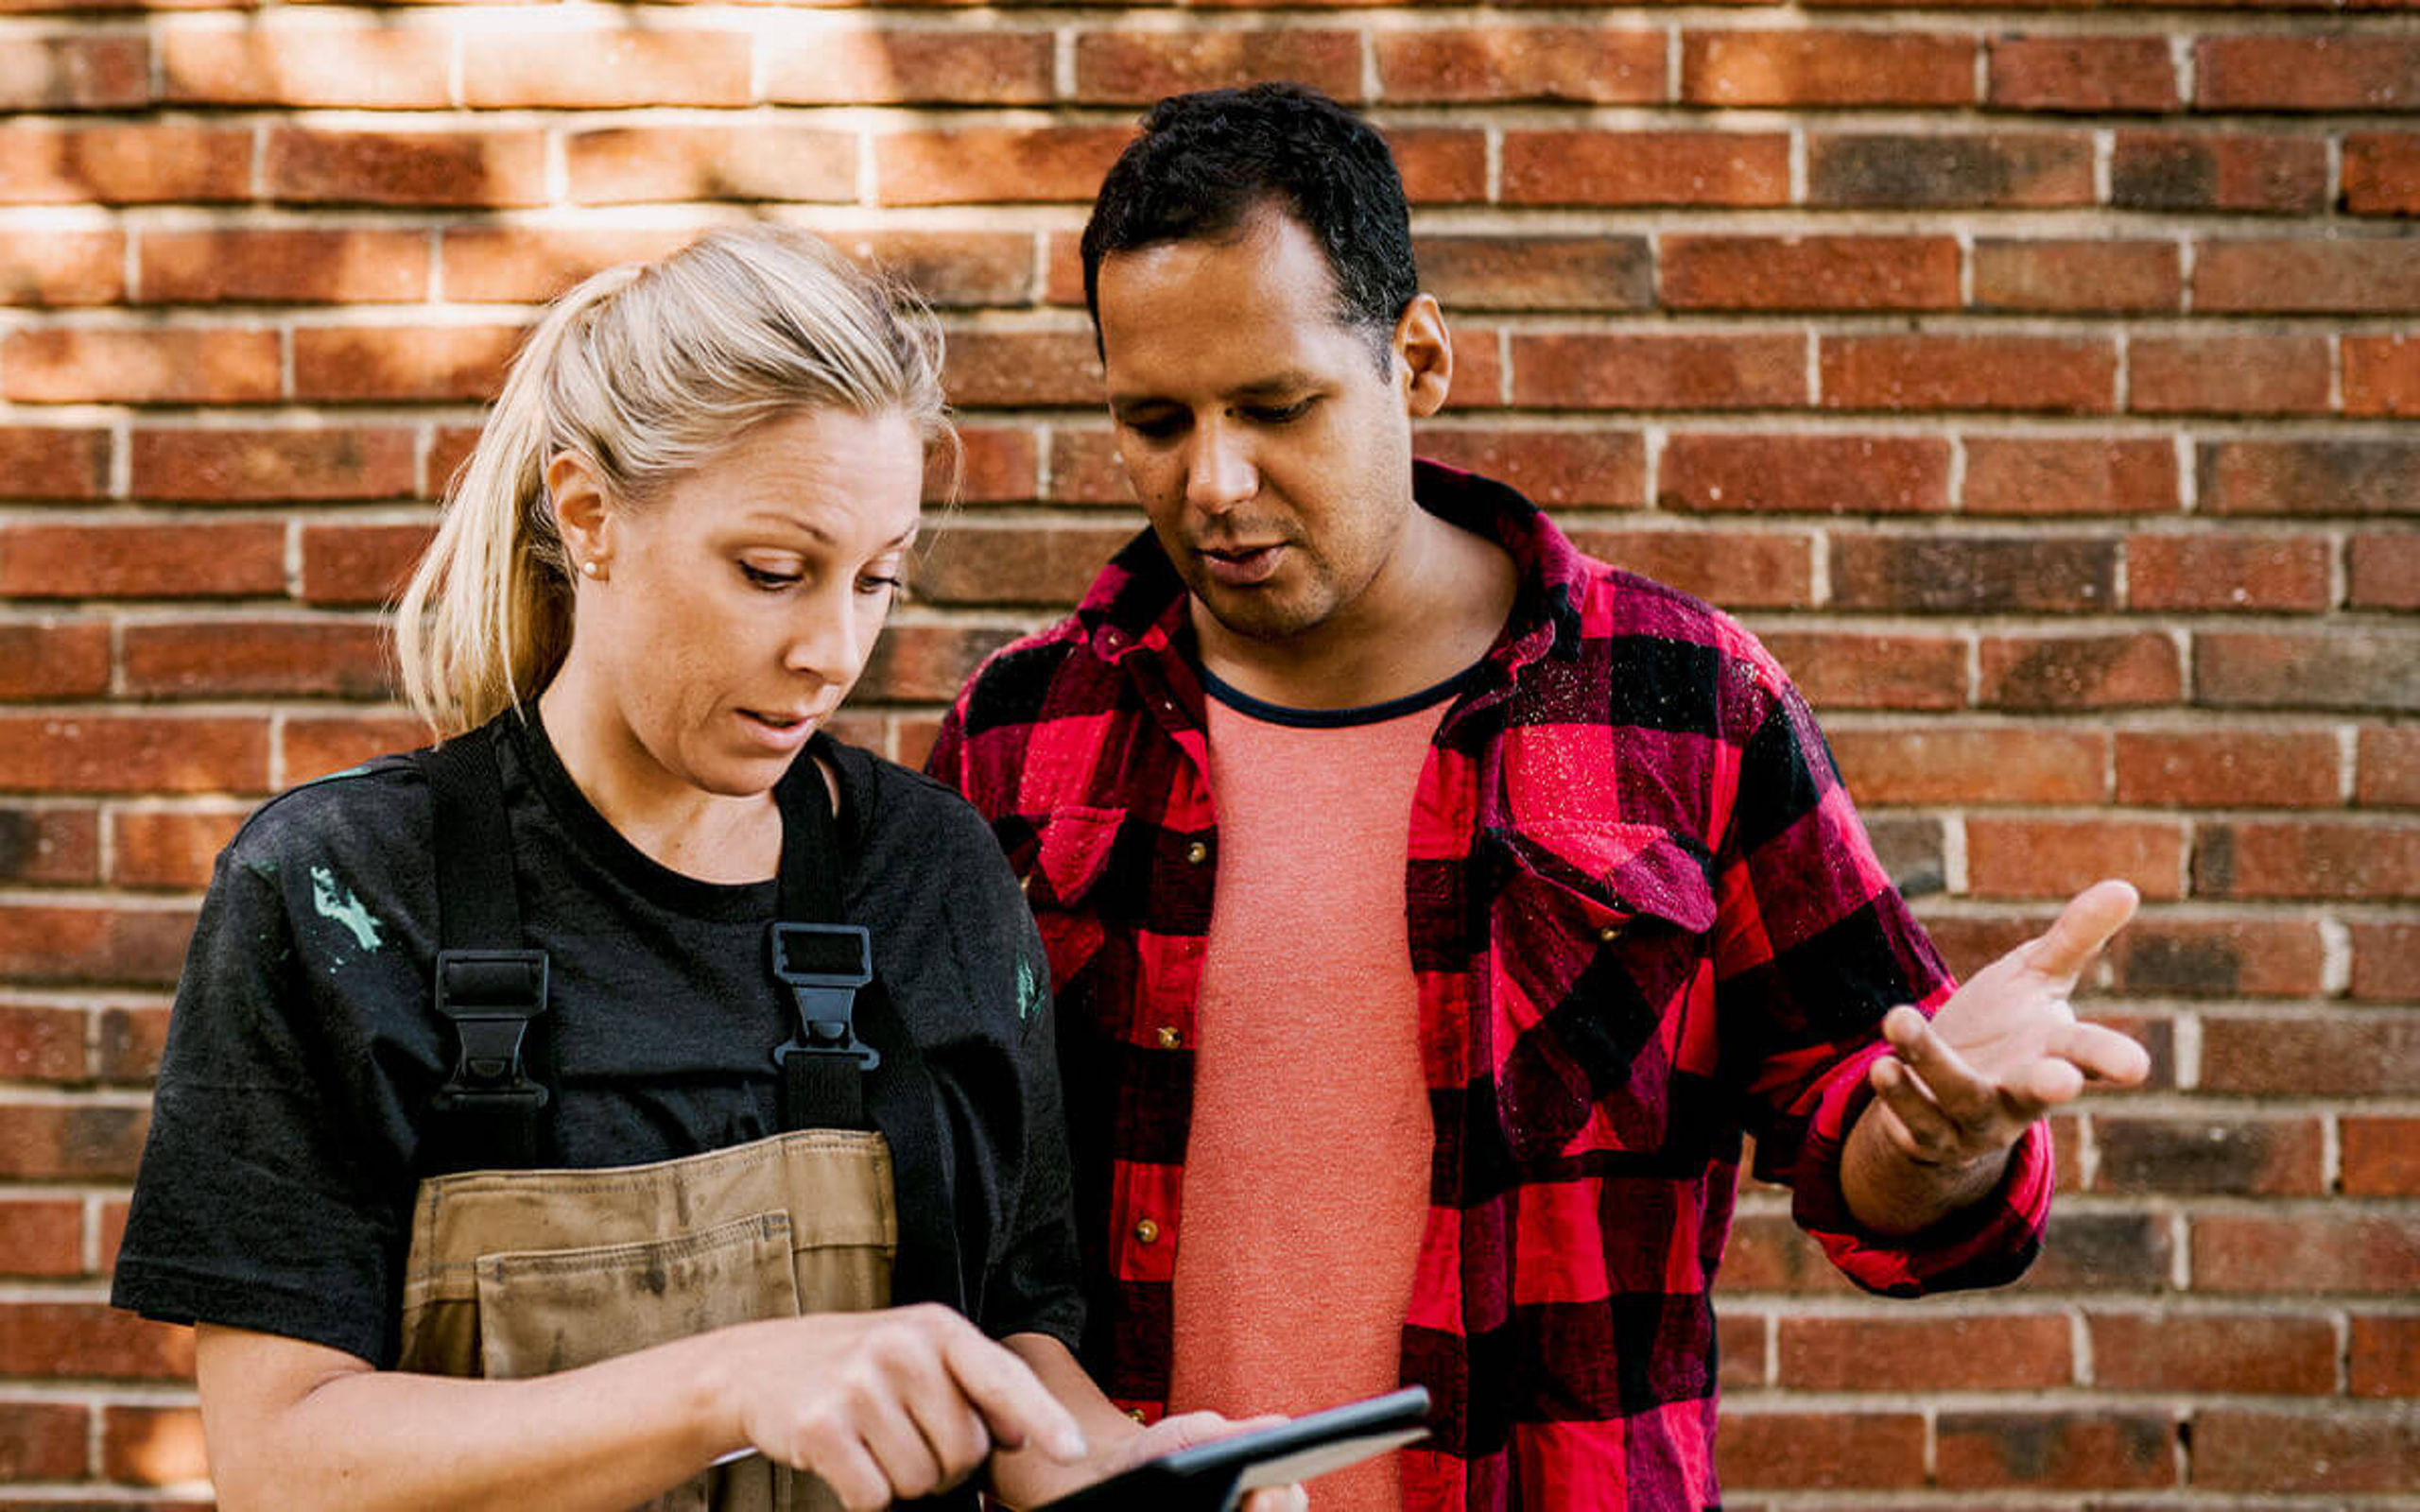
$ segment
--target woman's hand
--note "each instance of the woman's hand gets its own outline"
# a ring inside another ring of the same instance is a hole
[[[1030,1449],[1059,1463],[1081,1460],[1087,1448],[1077,1422],[1023,1361],[950,1309],[927,1305],[860,1314],[823,1314],[743,1325],[714,1336],[728,1345],[717,1366],[717,1386],[734,1425],[733,1435],[781,1463],[819,1475],[852,1512],[868,1512],[954,1486],[984,1465],[994,1451]]]

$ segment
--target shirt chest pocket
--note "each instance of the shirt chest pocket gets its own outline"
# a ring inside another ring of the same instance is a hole
[[[1097,958],[1106,936],[1096,895],[1109,870],[1112,854],[1127,814],[1122,809],[1067,806],[1040,816],[1033,826],[1034,839],[1012,857],[1050,961],[1054,980],[1063,988],[1076,980]]]
[[[1524,1160],[1663,1151],[1673,1138],[1676,1105],[1695,1102],[1711,1061],[1709,940],[1718,911],[1702,850],[1660,827],[1573,820],[1528,824],[1488,833],[1495,885],[1488,906],[1488,1031],[1502,1128],[1514,1155]]]

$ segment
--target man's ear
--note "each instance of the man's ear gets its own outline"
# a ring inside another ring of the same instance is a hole
[[[1443,405],[1450,388],[1453,368],[1452,344],[1442,311],[1434,297],[1425,292],[1416,295],[1399,318],[1393,338],[1393,352],[1402,364],[1407,409],[1415,420],[1435,415]]]
[[[545,466],[544,480],[550,507],[573,572],[596,576],[611,559],[613,516],[601,483],[584,459],[568,451],[556,454]]]

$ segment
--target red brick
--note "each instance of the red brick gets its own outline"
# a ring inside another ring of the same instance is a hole
[[[2318,137],[2137,130],[2119,130],[2115,134],[2109,203],[2119,209],[2185,212],[2220,211],[2281,214],[2316,214],[2325,208],[2327,192],[2327,143]]]
[[[2420,418],[2420,340],[2403,336],[2370,336],[2345,335],[2341,338],[2343,406],[2346,414]]]
[[[2364,806],[2420,806],[2420,728],[2403,727],[2371,728],[2360,730],[2358,743],[2356,789],[2357,800]]]
[[[956,503],[1020,502],[1038,498],[1039,446],[1035,431],[1025,427],[964,427],[959,429],[960,448],[955,476]],[[925,503],[936,506],[950,498],[948,488],[952,480],[951,456],[946,448],[935,448],[928,458]]]
[[[1093,427],[1055,426],[1050,431],[1047,503],[1132,507],[1135,500],[1111,431]],[[1422,441],[1415,440],[1415,451],[1426,451]]]
[[[1717,1461],[1725,1488],[1824,1489],[1840,1487],[1918,1486],[1924,1485],[1925,1421],[1910,1411],[1860,1414],[1807,1412],[1756,1412],[1734,1410],[1723,1413],[1718,1430]]]
[[[1837,513],[1929,513],[1946,509],[1950,458],[1948,443],[1939,438],[1772,435],[1705,433],[1674,435],[1667,440],[1659,464],[1658,506],[1662,508],[1709,512]]]
[[[0,1373],[33,1378],[165,1381],[190,1379],[193,1365],[192,1330],[142,1319],[96,1301],[22,1301],[0,1304]]]
[[[2104,610],[2114,604],[2117,558],[2114,542],[2084,538],[1868,535],[1836,531],[1833,536],[1832,601],[1839,608],[1971,613]]]
[[[2108,744],[2105,734],[2074,730],[2011,727],[1966,727],[1929,724],[1896,728],[1840,728],[1827,732],[1836,756],[1860,804],[2018,803],[2026,804],[2095,802],[2105,797]]]
[[[104,1273],[113,1273],[122,1241],[129,1207],[125,1199],[104,1200],[101,1206],[99,1226],[101,1244],[101,1258],[98,1269]]]
[[[2404,111],[2420,105],[2420,43],[2407,37],[2384,35],[2294,36],[2270,35],[2199,38],[2195,57],[2196,105],[2203,110],[2359,111]]]
[[[1812,603],[1812,537],[1801,533],[1737,532],[1694,528],[1618,531],[1574,529],[1569,534],[1581,550],[1624,569],[1705,599],[1742,608],[1805,608]]]
[[[0,124],[0,202],[133,204],[179,201],[223,202],[249,198],[252,172],[252,130],[243,127],[136,124],[63,128],[35,123]]]
[[[1806,29],[1725,30],[1685,31],[1682,43],[1681,97],[1688,103],[1731,108],[1754,106],[1961,106],[1974,102],[1976,43],[1971,37],[1917,33]]]
[[[1462,324],[1454,330],[1454,366],[1450,387],[1449,410],[1466,416],[1472,410],[1501,407],[1507,401],[1505,360],[1500,334],[1494,329]]]
[[[283,727],[279,768],[284,782],[290,784],[349,768],[378,755],[415,748],[429,744],[430,731],[413,719],[389,716],[341,716],[309,717],[298,715],[287,718]]]
[[[14,235],[0,245],[0,305],[58,307],[112,304],[125,299],[125,235],[119,232],[84,232],[47,229],[38,233]]]
[[[2012,310],[2143,312],[2173,311],[2180,307],[2183,289],[2180,250],[2175,243],[2161,241],[1978,239],[1974,250],[1974,304],[1979,308]]]
[[[108,490],[112,440],[110,431],[98,428],[14,425],[0,428],[0,493],[12,500],[54,499],[85,500],[101,498]]]
[[[299,400],[326,402],[486,401],[493,398],[527,331],[516,325],[480,326],[306,328],[294,332],[294,393]]]
[[[2420,535],[2366,535],[2354,537],[2348,543],[2349,606],[2359,609],[2409,610],[2420,609]]]
[[[1792,334],[1686,335],[1660,333],[1513,335],[1513,401],[1516,404],[1621,409],[1785,407],[1806,404],[1805,337]]]
[[[2010,206],[2036,208],[2091,205],[2095,199],[2092,142],[2088,134],[1998,132],[1972,134],[1809,133],[1807,202],[1819,205],[1867,207]]]
[[[2343,208],[2356,215],[2406,215],[2420,214],[2420,134],[2350,131],[2343,136],[2342,172]]]
[[[2101,1113],[2095,1117],[2095,1133],[2101,1158],[2096,1190],[2128,1194],[2162,1194],[2316,1196],[2324,1194],[2322,1134],[2319,1120],[2126,1117]],[[2332,1369],[2317,1390],[2332,1387]]]
[[[1719,1382],[1721,1390],[1732,1392],[1753,1389],[1766,1383],[1768,1368],[1767,1320],[1764,1314],[1725,1310],[1716,1318],[1718,1336]]]
[[[1409,200],[1414,205],[1477,202],[1488,198],[1487,133],[1481,130],[1443,127],[1396,127],[1382,131],[1395,160]]]
[[[1828,408],[1875,408],[1895,410],[2000,410],[2096,413],[2114,409],[2117,362],[2114,345],[2105,338],[2051,336],[1913,335],[1826,335],[1818,348],[1824,405]]]
[[[111,655],[108,626],[94,622],[45,621],[0,623],[0,700],[22,700],[96,696],[109,690]],[[0,530],[0,582],[11,582],[11,534]]]
[[[877,642],[860,685],[863,696],[872,699],[944,702],[953,699],[985,657],[1008,644],[1018,632],[1004,627],[972,627],[925,623],[893,623]]]
[[[652,106],[736,106],[751,103],[751,41],[744,32],[635,29],[482,33],[462,47],[463,103],[473,108],[601,108]]]
[[[2180,920],[2155,915],[2135,919],[2112,942],[2107,955],[2114,971],[2113,992],[2136,997],[2221,999],[2316,996],[2322,989],[2324,953],[2318,927],[2313,921],[2267,919]]]
[[[1838,631],[1768,633],[1761,637],[1768,649],[1787,667],[1803,694],[1818,708],[1956,709],[1966,702],[1966,653],[1963,642],[1952,638]]]
[[[1789,138],[1777,132],[1582,131],[1536,129],[1507,129],[1502,146],[1502,199],[1511,204],[1775,206],[1789,200]]]
[[[417,301],[428,297],[431,237],[426,232],[364,228],[147,230],[139,237],[137,296],[142,302],[311,302],[355,303]]]
[[[2420,897],[2420,824],[2305,820],[2271,820],[2203,825],[2197,838],[2193,885],[2198,895],[2241,898],[2322,898],[2352,901]]]
[[[76,1480],[86,1472],[90,1409],[79,1403],[35,1401],[0,1402],[0,1482]]]
[[[610,266],[663,257],[694,240],[704,228],[647,226],[598,228],[476,225],[444,228],[441,247],[443,289],[448,299],[471,301],[534,302],[551,299],[590,275]],[[586,135],[604,138],[615,132],[576,134],[565,145],[576,165]],[[657,136],[661,132],[631,132],[631,136]]]
[[[1608,104],[1653,104],[1667,99],[1667,42],[1661,30],[1616,30],[1569,26],[1502,26],[1376,31],[1374,43],[1383,94],[1390,102],[1440,101],[1484,103],[1534,99]]]
[[[407,497],[416,492],[415,438],[409,429],[391,427],[372,429],[253,430],[137,429],[132,438],[132,488],[138,498],[205,502],[258,502]]]
[[[2043,37],[1999,36],[1990,42],[1988,103],[2002,109],[2091,112],[2160,112],[2176,109],[2180,99],[2174,65],[2165,37]]]
[[[1946,1489],[1981,1489],[2026,1487],[2087,1488],[2158,1488],[2180,1484],[2181,1457],[2177,1425],[2167,1413],[2083,1412],[1942,1412],[1937,1424],[1935,1484]]]
[[[1543,507],[1588,506],[1636,507],[1644,503],[1646,448],[1638,434],[1590,426],[1578,431],[1495,426],[1486,429],[1428,427],[1417,433],[1414,449],[1420,455],[1484,474],[1509,485]]]
[[[0,593],[30,598],[251,596],[284,592],[285,528],[274,522],[216,524],[146,523],[78,525],[11,524],[0,527]]]
[[[89,1073],[85,1039],[91,1017],[80,1009],[0,1004],[0,1075],[15,1081],[58,1082],[80,1080]],[[0,1260],[8,1261],[12,1271],[22,1271],[24,1256],[49,1252],[54,1246],[43,1238],[64,1228],[67,1252],[73,1254],[81,1216],[62,1221],[43,1204],[0,1201]]]
[[[0,1275],[50,1278],[78,1276],[82,1273],[82,1204],[74,1200],[0,1200]],[[17,1408],[0,1403],[0,1482],[18,1476],[20,1461],[11,1458],[11,1435],[26,1425],[10,1420]],[[62,1473],[73,1474],[81,1469],[80,1445],[74,1469]],[[21,1442],[17,1453],[25,1452]]]
[[[2139,413],[2325,414],[2331,408],[2331,356],[2325,336],[2239,336],[2165,338],[2135,336],[2129,343],[2129,408]]]
[[[118,810],[110,816],[112,849],[112,882],[121,887],[200,889],[209,884],[214,859],[232,838],[247,815],[245,810],[199,812],[157,810]]]
[[[2334,1409],[2323,1415],[2207,1407],[2196,1412],[2193,1456],[2195,1485],[2216,1490],[2253,1490],[2271,1494],[2310,1492],[2402,1492],[2420,1485],[2420,1420]]]
[[[439,110],[449,105],[449,71],[454,39],[437,30],[377,26],[269,26],[228,29],[164,28],[158,32],[162,100],[174,105],[341,107]],[[487,45],[484,38],[468,50],[475,55]]]
[[[12,1178],[33,1180],[122,1180],[131,1178],[148,1123],[147,1108],[81,1104],[0,1104],[0,1170]],[[5,939],[18,918],[30,911],[11,909],[0,928],[0,939]],[[15,959],[21,953],[9,949],[6,955]],[[182,916],[162,916],[190,924]]]
[[[1083,30],[1074,41],[1075,99],[1089,102],[1149,102],[1168,94],[1208,88],[1238,86],[1261,78],[1285,78],[1305,84],[1338,99],[1357,100],[1361,94],[1360,38],[1356,32],[1325,29],[1210,30],[1199,28],[1169,32]]]
[[[2345,1117],[2341,1125],[2342,1185],[2345,1194],[2353,1196],[2409,1196],[2420,1194],[2420,1118],[2366,1118]],[[2420,1353],[2416,1353],[2407,1371],[2420,1370]],[[2358,1393],[2360,1368],[2356,1360],[2356,1384]]]
[[[46,36],[13,35],[9,49],[0,55],[0,111],[25,112],[141,109],[150,101],[147,39],[133,34],[87,34]]]
[[[97,883],[100,849],[97,811],[90,808],[26,807],[0,805],[0,881],[25,885],[69,885]]]
[[[945,605],[988,604],[1051,607],[1056,612],[1079,599],[1104,563],[1132,537],[1132,525],[1035,525],[1022,521],[994,524],[963,517],[935,536],[929,556],[920,566],[917,590],[925,602]]]
[[[158,714],[76,716],[0,714],[0,789],[60,793],[130,793],[226,791],[259,793],[267,790],[268,723],[265,717],[164,717]]]
[[[1838,235],[1737,236],[1672,234],[1661,239],[1661,292],[1664,304],[1678,309],[1824,310],[1841,309],[1947,309],[1959,304],[1960,266],[1958,246],[1952,238]]]
[[[2202,1089],[2217,1095],[2364,1096],[2398,1095],[2420,1080],[2420,1025],[2394,1015],[2345,1015],[2321,1020],[2284,1018],[2212,1018],[2205,1021]]]
[[[822,232],[833,246],[855,260],[882,266],[907,281],[925,301],[939,307],[1024,304],[1031,298],[1034,253],[1032,237],[1025,232],[982,233],[968,231],[869,230]]]
[[[397,597],[433,533],[428,524],[311,524],[304,525],[302,540],[302,574],[301,598],[314,604],[386,604]]]
[[[2328,608],[2331,592],[2328,541],[2315,536],[2256,536],[2228,533],[2192,536],[2136,534],[2126,541],[2129,603],[2135,610],[2274,610],[2315,612]]]
[[[1093,406],[1103,403],[1103,371],[1090,335],[1072,332],[965,332],[953,334],[946,352],[944,386],[954,404],[965,407],[1035,405]]]
[[[765,99],[783,104],[877,104],[931,102],[962,105],[1046,104],[1052,96],[1053,40],[1047,31],[1013,31],[995,26],[977,31],[942,31],[901,28],[819,27],[786,44],[759,42],[758,64]]]
[[[2343,628],[2329,632],[2198,631],[2195,635],[2195,702],[2220,707],[2346,708],[2372,712],[2420,711],[2420,631]]]
[[[2335,1330],[2326,1316],[2176,1312],[2132,1313],[2089,1312],[2096,1385],[2117,1390],[2278,1395],[2326,1395],[2336,1388]]]
[[[566,133],[564,145],[570,197],[582,203],[713,200],[847,201],[856,198],[858,171],[856,140],[853,133],[807,127],[775,126],[649,125],[596,129]],[[650,249],[632,255],[649,256],[693,233],[671,234],[653,230],[576,232],[469,228],[448,233],[449,255],[454,237],[584,236],[594,243],[612,237],[650,243]]]
[[[2180,507],[2176,449],[2165,440],[2081,437],[2038,439],[1977,436],[1965,438],[1966,466],[1961,507],[1971,514],[2039,515],[2173,513]]]
[[[2182,892],[2185,837],[2181,824],[2141,820],[2002,818],[1977,816],[1967,819],[1968,893],[1979,898],[2031,898],[2063,900],[2100,878],[2116,876],[2133,883],[2148,901],[2176,899]]]
[[[2117,734],[2117,799],[2120,804],[2171,807],[2332,807],[2340,801],[2339,756],[2335,735],[2327,730],[2120,730]]]
[[[2194,308],[2204,313],[2406,313],[2420,309],[2420,243],[2400,239],[2322,241],[2208,241],[2199,247],[2193,279]]]
[[[0,343],[0,395],[14,401],[39,403],[236,404],[269,402],[280,396],[278,334],[266,328],[148,329],[19,330]]]
[[[890,205],[1001,202],[1090,202],[1106,172],[1132,133],[1121,127],[1063,126],[1027,128],[970,128],[942,130],[908,130],[880,135],[873,140],[877,201]]]
[[[2159,1294],[2169,1290],[2175,1247],[2167,1217],[2143,1211],[2064,1213],[2054,1211],[2049,1221],[2042,1256],[2013,1291],[2083,1292],[2101,1297],[2122,1292]]]
[[[123,677],[129,694],[153,698],[259,696],[326,696],[372,700],[390,694],[385,627],[370,621],[214,621],[129,625],[122,631]]]
[[[2053,1313],[1955,1317],[1781,1316],[1778,1331],[1778,1384],[1787,1389],[1808,1391],[1944,1391],[2061,1387],[2072,1382],[2074,1366],[2067,1319]]]
[[[199,1412],[193,1407],[108,1406],[103,1413],[102,1462],[105,1473],[113,1481],[143,1486],[160,1486],[204,1480],[209,1476]]]
[[[1721,1292],[1784,1293],[1798,1296],[1853,1297],[1858,1295],[1824,1257],[1819,1246],[1784,1215],[1760,1215],[1751,1212],[1735,1222],[1726,1246],[1720,1282]],[[1726,1412],[1723,1420],[1726,1432],[1733,1417]]]
[[[2420,514],[2420,445],[2397,440],[2243,440],[2205,442],[2197,450],[2203,510],[2213,514],[2350,515]]]
[[[384,130],[380,131],[279,127],[269,129],[264,171],[268,195],[280,201],[442,207],[536,205],[545,199],[544,133],[536,129]]]
[[[1414,247],[1423,286],[1450,310],[1640,310],[1653,305],[1653,274],[1647,240],[1643,237],[1442,235],[1419,237]]]
[[[2420,1316],[2356,1314],[2351,1320],[2351,1339],[2349,1394],[2358,1397],[2420,1397]],[[2420,1141],[2420,1121],[2407,1121],[2412,1125],[2402,1135],[2409,1149]]]
[[[103,1081],[147,1085],[156,1079],[171,1014],[168,1008],[108,1008],[101,1013],[96,1072]],[[105,1206],[103,1226],[104,1239],[113,1246],[114,1233]],[[112,1269],[114,1256],[105,1251],[100,1269]]]
[[[1986,706],[2034,712],[2166,704],[2179,701],[2183,695],[2183,670],[2175,641],[2164,633],[2149,631],[2126,634],[1985,636],[1980,644],[1980,681],[1977,702]]]

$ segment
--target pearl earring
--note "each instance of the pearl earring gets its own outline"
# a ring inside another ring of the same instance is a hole
[[[596,562],[593,560],[583,560],[580,565],[580,570],[583,575],[593,578],[597,576],[598,570]]]

